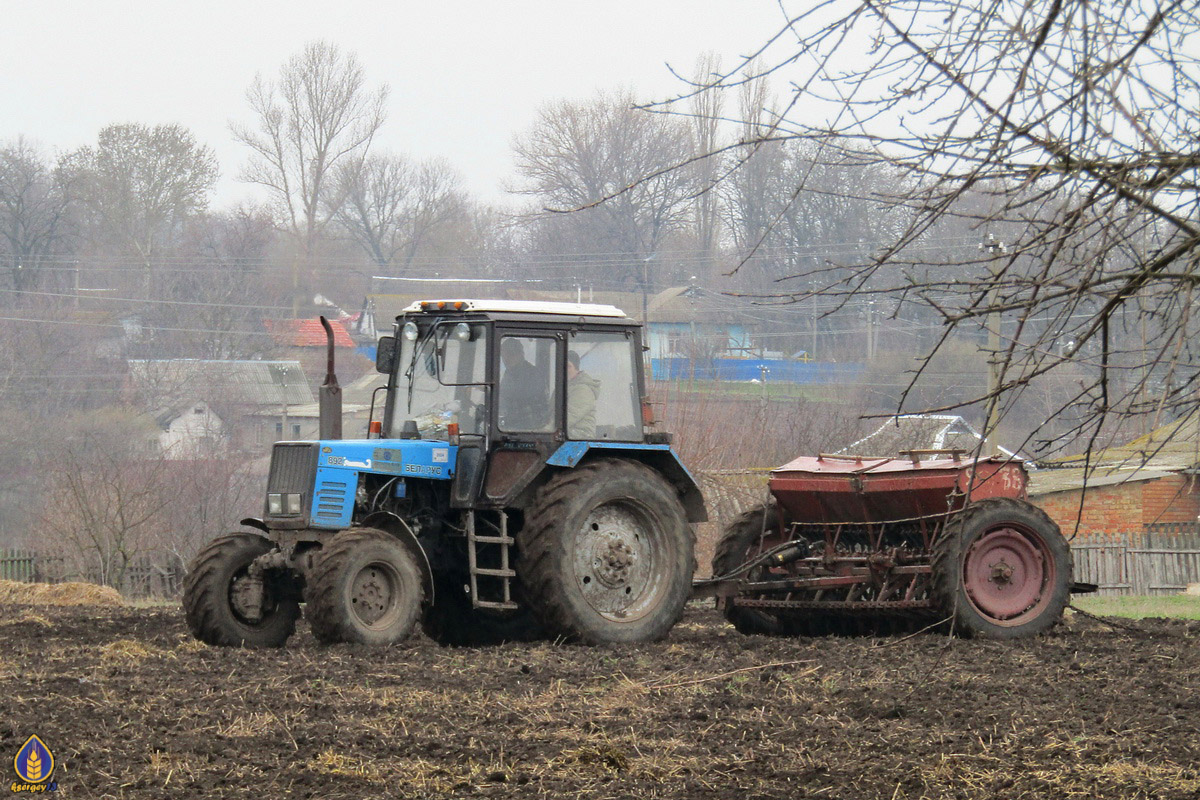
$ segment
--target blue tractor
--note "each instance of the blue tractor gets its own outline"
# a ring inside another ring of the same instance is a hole
[[[379,340],[376,367],[388,376],[380,414],[373,403],[367,439],[341,439],[340,396],[332,364],[322,390],[321,440],[274,444],[263,518],[242,520],[249,530],[218,537],[195,557],[185,583],[184,608],[194,637],[213,645],[278,647],[287,642],[302,611],[318,640],[383,645],[403,640],[420,624],[433,639],[450,646],[552,637],[595,644],[657,640],[668,634],[689,598],[695,563],[692,524],[707,518],[698,485],[670,448],[668,433],[653,430],[645,398],[641,326],[611,305],[443,299],[414,303],[397,318],[394,333]]]

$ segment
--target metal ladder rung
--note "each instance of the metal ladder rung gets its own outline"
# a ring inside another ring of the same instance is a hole
[[[474,606],[478,608],[484,608],[502,610],[515,610],[519,608],[519,605],[513,601],[502,602],[496,601],[486,601],[478,600],[474,602]]]
[[[475,535],[473,538],[475,542],[487,544],[499,544],[510,545],[515,543],[515,541],[512,537],[504,536],[485,536]]]
[[[481,520],[498,535],[477,535],[476,530],[476,513],[472,510],[468,512],[466,524],[469,562],[469,586],[473,607],[493,609],[514,610],[520,607],[512,598],[510,580],[516,577],[516,571],[510,568],[509,559],[509,546],[515,543],[515,539],[507,535],[507,514],[503,511],[499,512],[500,524],[496,525],[485,518]],[[476,547],[480,543],[500,545],[500,568],[485,568],[478,565]],[[493,577],[502,579],[502,600],[482,600],[479,595],[478,577]]]
[[[507,578],[512,578],[516,576],[516,571],[509,569],[496,569],[476,567],[475,574],[479,576],[485,576]]]

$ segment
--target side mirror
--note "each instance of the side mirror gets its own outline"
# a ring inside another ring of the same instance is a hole
[[[379,339],[377,347],[376,360],[376,370],[381,373],[390,374],[394,367],[396,351],[396,341],[395,337],[389,336],[384,336]]]

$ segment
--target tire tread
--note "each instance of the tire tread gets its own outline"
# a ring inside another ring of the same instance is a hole
[[[1043,632],[1057,623],[1069,598],[1073,558],[1057,524],[1040,508],[1026,501],[1014,498],[988,498],[970,504],[945,526],[933,544],[931,563],[931,595],[936,605],[949,620],[950,632],[965,638],[975,637],[1005,639],[1022,638]],[[1056,585],[1048,589],[1056,595],[1043,613],[1023,625],[1012,627],[999,626],[989,623],[969,606],[961,579],[965,537],[973,531],[978,519],[987,513],[996,513],[995,509],[1006,509],[1004,516],[1019,520],[1027,516],[1052,550],[1059,547],[1065,550],[1065,570],[1059,570]]]
[[[397,542],[396,538],[382,530],[371,528],[353,528],[338,533],[324,548],[316,560],[308,581],[305,594],[306,608],[305,613],[314,637],[323,644],[331,644],[354,641],[353,632],[348,629],[347,622],[339,608],[338,595],[340,591],[339,576],[344,569],[346,562],[358,547],[373,541]],[[411,630],[420,611],[420,598],[409,610],[410,619],[406,620],[405,627]],[[423,596],[424,588],[418,588],[419,593]]]
[[[558,530],[558,523],[568,516],[572,499],[590,484],[611,480],[615,473],[625,472],[642,482],[663,485],[674,497],[674,492],[657,471],[639,462],[616,458],[596,458],[554,476],[538,490],[531,508],[526,514],[525,525],[517,534],[519,550],[519,571],[527,597],[533,599],[532,610],[549,634],[562,638],[592,644],[606,644],[606,639],[581,625],[557,586],[555,563],[564,544]],[[682,615],[686,600],[672,614],[672,618],[653,639],[663,639]],[[694,535],[688,526],[690,569],[690,575],[695,572]],[[677,498],[674,512],[687,528],[685,513]]]
[[[290,600],[280,599],[275,625],[259,631],[262,635],[248,637],[234,629],[226,615],[232,613],[228,606],[228,585],[221,574],[229,561],[238,557],[241,552],[252,547],[258,550],[257,556],[269,552],[274,546],[266,537],[244,532],[235,532],[220,536],[213,540],[195,556],[184,579],[183,603],[186,623],[195,638],[210,645],[234,647],[244,646],[281,647],[294,631],[299,612],[298,606]]]

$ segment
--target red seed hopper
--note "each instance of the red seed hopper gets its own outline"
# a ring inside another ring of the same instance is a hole
[[[968,495],[974,500],[996,497],[1025,498],[1027,477],[1020,463],[1001,458],[967,459],[958,451],[950,451],[952,457],[921,461],[922,456],[944,451],[904,451],[899,457],[871,458],[822,454],[816,457],[800,457],[772,471],[769,484],[771,493],[789,518],[813,522],[874,522],[925,517],[963,508]]]

